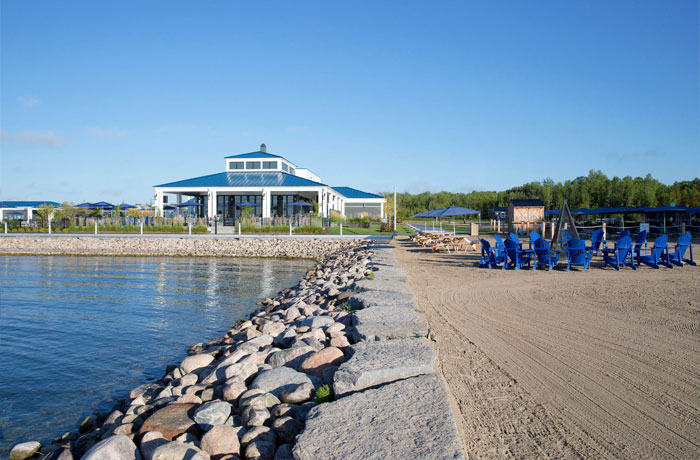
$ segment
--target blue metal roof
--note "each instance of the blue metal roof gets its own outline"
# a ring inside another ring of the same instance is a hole
[[[257,152],[253,152],[235,155],[224,157],[227,158],[239,158],[243,159],[252,158],[280,158],[284,159],[283,157],[265,152],[259,151],[255,151]]]
[[[3,203],[7,204],[13,207],[30,207],[37,208],[44,204],[49,205],[56,207],[60,206],[60,204],[56,202],[50,201],[3,201]]]
[[[327,186],[324,184],[281,172],[223,172],[189,179],[157,185],[153,187],[281,187]]]
[[[347,198],[353,199],[360,198],[384,198],[383,196],[366,192],[361,191],[350,187],[331,187],[336,191]]]

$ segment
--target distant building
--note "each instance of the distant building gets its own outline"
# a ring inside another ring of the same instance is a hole
[[[512,199],[508,207],[507,216],[508,226],[509,232],[518,233],[528,233],[531,231],[540,231],[544,222],[544,203],[539,199]]]
[[[253,214],[259,218],[290,217],[299,212],[308,212],[312,207],[298,206],[300,202],[318,205],[318,214],[328,218],[333,210],[344,217],[358,217],[365,216],[377,219],[384,217],[384,197],[345,186],[330,186],[322,183],[321,178],[308,169],[300,168],[282,156],[269,153],[263,143],[258,151],[225,157],[225,167],[224,172],[166,183],[155,186],[155,205],[162,214],[165,203],[179,204],[183,202],[183,197],[202,205],[198,208],[200,217],[218,216],[224,226],[235,226],[242,215],[241,203],[250,203]],[[168,194],[175,195],[175,203],[168,200]]]
[[[56,207],[60,206],[59,203],[52,201],[2,201],[0,204],[0,221],[4,221],[6,219],[15,219],[24,221],[33,220],[33,213],[37,211],[42,205],[50,205]]]

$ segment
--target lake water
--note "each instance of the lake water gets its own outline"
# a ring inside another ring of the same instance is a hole
[[[314,262],[307,260],[210,258],[138,257],[6,256],[0,256],[0,430],[0,458],[6,458],[12,445],[27,440],[47,441],[69,430],[77,430],[77,423],[92,412],[108,410],[133,387],[162,377],[166,365],[176,363],[186,356],[189,346],[221,335],[228,327],[254,310],[258,301],[296,283]]]

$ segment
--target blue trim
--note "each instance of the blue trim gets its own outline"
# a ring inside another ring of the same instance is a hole
[[[50,201],[3,201],[2,203],[8,204],[13,207],[30,207],[37,208],[44,204],[49,205],[56,207],[60,206],[60,204],[56,202]]]
[[[361,191],[350,187],[331,187],[336,191],[342,195],[347,198],[353,199],[364,198],[384,198],[383,196],[366,192]]]
[[[276,155],[260,151],[256,151],[258,152],[253,152],[229,156],[225,157],[226,159],[237,158],[247,159],[250,158],[280,158],[284,159],[283,157]]]
[[[314,187],[325,186],[327,185],[282,172],[224,172],[153,186],[156,187]]]

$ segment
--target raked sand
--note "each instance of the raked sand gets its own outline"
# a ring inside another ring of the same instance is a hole
[[[408,273],[416,301],[437,339],[438,368],[443,372],[452,396],[467,458],[584,458],[618,459],[667,458],[700,459],[700,267],[625,270],[603,269],[599,255],[588,272],[477,269],[478,253],[435,254],[402,238],[395,241],[395,256]]]

